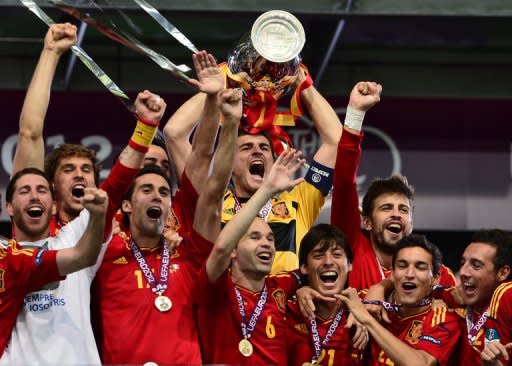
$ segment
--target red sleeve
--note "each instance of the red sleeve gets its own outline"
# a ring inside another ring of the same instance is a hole
[[[201,304],[207,308],[217,305],[219,303],[216,299],[224,298],[229,295],[227,292],[229,287],[230,281],[229,272],[227,269],[215,282],[211,282],[208,277],[206,270],[206,265],[204,265],[199,272],[198,281],[197,291],[198,303]]]
[[[138,173],[139,169],[130,168],[123,165],[118,159],[114,165],[105,181],[100,186],[108,195],[109,202],[106,214],[104,231],[105,235],[105,239],[108,237],[112,228],[112,220],[116,212],[121,205],[123,198],[129,189],[134,180],[137,173]]]
[[[355,251],[354,247],[357,235],[361,234],[361,220],[359,210],[359,201],[357,191],[356,175],[361,153],[361,142],[364,134],[356,135],[344,130],[338,145],[337,157],[334,171],[332,201],[331,206],[331,224],[340,229],[348,239],[353,252]]]
[[[65,279],[65,276],[61,276],[58,270],[57,262],[56,258],[57,252],[56,250],[39,249],[23,249],[17,246],[9,246],[9,256],[11,259],[11,267],[16,274],[21,284],[22,282],[29,292],[40,289],[44,285],[48,283]]]
[[[181,185],[173,200],[172,208],[178,222],[180,232],[187,232],[192,231],[195,210],[198,198],[199,195],[193,186],[185,172],[184,171],[181,181]]]
[[[444,265],[442,265],[440,269],[440,275],[439,284],[445,288],[452,287],[456,286],[456,282],[455,277],[451,269]]]
[[[188,260],[193,267],[195,269],[199,271],[205,264],[210,252],[213,247],[213,243],[203,237],[199,234],[192,229],[189,233],[182,233],[184,239],[178,248],[178,253],[182,256]]]
[[[446,308],[438,308],[423,322],[423,327],[422,334],[419,338],[418,343],[413,346],[416,349],[424,351],[437,359],[440,366],[446,365],[447,366],[453,351],[459,340],[461,332],[460,318],[455,313],[451,312]]]

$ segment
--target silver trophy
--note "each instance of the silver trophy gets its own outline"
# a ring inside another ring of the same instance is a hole
[[[286,11],[276,10],[271,10],[259,16],[252,26],[251,32],[244,35],[228,56],[227,65],[231,74],[230,79],[243,87],[248,95],[260,92],[271,95],[275,100],[286,94],[293,88],[301,62],[300,54],[305,42],[305,34],[301,23],[296,17]]]

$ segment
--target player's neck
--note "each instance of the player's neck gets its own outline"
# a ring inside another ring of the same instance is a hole
[[[234,266],[233,266],[231,271],[232,281],[236,285],[244,288],[254,292],[258,292],[262,290],[264,286],[265,282],[266,275],[262,275],[261,273],[251,273],[243,272],[239,270]]]
[[[335,303],[337,302],[333,302],[317,301],[319,302],[315,302],[316,310],[316,315],[322,319],[325,320],[333,319],[339,309],[339,304]]]
[[[144,234],[137,230],[137,229],[133,227],[129,229],[131,230],[132,238],[135,242],[139,248],[144,248],[151,249],[156,247],[160,245],[161,239],[160,241],[161,237],[159,234],[150,235]]]
[[[69,212],[65,210],[64,211],[64,207],[59,207],[59,203],[57,200],[57,214],[56,216],[63,224],[68,223],[77,217],[78,217],[79,213],[79,212],[72,211],[74,212]]]
[[[233,182],[233,192],[236,198],[250,198],[254,193],[254,192],[250,190],[245,188],[240,185]]]
[[[391,269],[392,265],[392,259],[393,255],[385,252],[381,250],[374,244],[373,243],[373,247],[376,254],[377,259],[381,267],[385,268],[386,269]]]

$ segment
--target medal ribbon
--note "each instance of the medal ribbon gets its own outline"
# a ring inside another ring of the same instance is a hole
[[[136,110],[133,104],[128,97],[112,80],[95,62],[82,48],[75,45],[72,45],[71,50],[78,58],[96,77],[108,90],[111,93],[117,97],[125,106],[129,111],[135,114]],[[32,0],[21,0],[22,4],[49,26],[56,23]]]
[[[376,300],[361,300],[363,304],[378,305],[382,306],[387,312],[398,312],[401,306],[402,307],[422,307],[428,305],[432,302],[431,298],[423,298],[419,303],[411,305],[405,305],[396,303],[392,303],[384,301]]]
[[[241,328],[244,339],[248,339],[251,337],[256,325],[259,318],[260,317],[266,302],[268,294],[268,290],[266,284],[265,284],[257,304],[252,313],[248,325],[246,321],[246,316],[244,304],[243,299],[239,290],[234,286],[235,295],[237,300],[239,310],[241,318]]]
[[[266,221],[269,215],[272,206],[271,205],[271,200],[268,200],[265,204],[260,210],[258,214],[259,217]],[[233,194],[234,200],[235,201],[233,210],[234,210],[235,215],[241,208],[241,203],[239,199],[236,195]]]
[[[132,238],[129,243],[130,249],[140,268],[144,276],[151,288],[153,293],[160,295],[164,293],[168,286],[169,265],[170,257],[170,251],[167,244],[163,239],[161,244],[162,248],[160,270],[160,276],[158,282],[155,277],[138,246]]]
[[[341,307],[336,315],[327,332],[322,341],[319,335],[316,319],[309,320],[311,338],[313,343],[315,355],[312,361],[313,365],[317,361],[320,356],[322,349],[326,346],[338,327],[342,318],[343,309]]]
[[[487,320],[489,316],[488,309],[485,310],[476,323],[473,323],[473,320],[471,308],[468,306],[466,309],[466,315],[467,333],[468,339],[471,345],[475,341],[476,337],[483,326]]]

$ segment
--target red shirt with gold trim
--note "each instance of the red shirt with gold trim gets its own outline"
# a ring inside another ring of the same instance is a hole
[[[384,325],[392,334],[405,343],[415,349],[424,351],[437,359],[440,366],[452,366],[458,364],[453,362],[456,356],[454,350],[457,346],[461,333],[459,317],[452,311],[445,307],[440,307],[433,310],[430,308],[424,311],[414,315],[402,318],[397,313],[389,313],[391,324]],[[371,356],[368,365],[377,366],[391,366],[395,365],[394,361],[389,358],[376,342],[370,340],[370,350]]]
[[[2,355],[7,344],[12,330],[15,324],[17,316],[21,308],[26,295],[48,283],[62,280],[66,277],[60,275],[58,269],[56,259],[57,251],[50,250],[24,249],[20,247],[16,241],[10,240],[6,247],[0,245],[0,356]]]
[[[250,340],[254,350],[248,358],[239,353],[238,344],[243,338],[241,328],[241,318],[230,273],[226,271],[214,284],[209,281],[204,267],[200,275],[198,320],[203,360],[204,364],[253,365],[287,365],[286,352],[286,325],[285,321],[286,301],[289,295],[294,293],[297,287],[297,280],[293,274],[285,273],[267,276],[265,282],[268,289],[268,297]],[[262,292],[254,292],[241,287],[237,286],[243,299],[247,324]]]
[[[314,355],[314,349],[309,328],[309,323],[305,320],[300,311],[297,302],[292,300],[288,301],[287,324],[287,343],[288,365],[299,366],[306,362],[311,362]],[[350,329],[345,328],[347,317],[348,314],[343,313],[342,318],[338,327],[326,347],[322,349],[320,356],[316,364],[320,366],[345,365],[349,366],[362,365],[362,356],[361,352],[352,347],[352,343]],[[320,338],[322,341],[332,323],[332,319],[326,320],[317,319],[317,325]]]
[[[168,287],[164,294],[172,301],[172,308],[167,312],[160,312],[154,305],[156,296],[151,290],[137,262],[131,252],[127,241],[116,234],[110,243],[101,266],[96,275],[94,287],[94,295],[99,307],[100,323],[99,340],[103,364],[142,364],[152,361],[162,365],[175,364],[200,365],[201,359],[195,317],[194,287],[200,269],[211,249],[212,243],[193,232],[187,235],[183,234],[184,240],[170,259]],[[161,259],[161,246],[151,250],[140,249],[148,265],[154,271],[157,281],[160,275]]]

